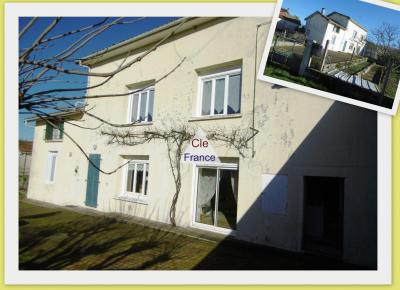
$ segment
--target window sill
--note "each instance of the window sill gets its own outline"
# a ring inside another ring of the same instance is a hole
[[[123,196],[118,196],[114,198],[117,200],[131,202],[141,204],[147,205],[148,204],[147,197],[146,199],[142,198],[135,197]]]
[[[61,142],[64,140],[62,139],[44,139],[45,142],[50,142],[48,143],[57,142]]]
[[[153,122],[139,122],[132,124],[132,126],[146,126],[153,125]]]
[[[230,119],[241,118],[242,116],[242,114],[240,113],[236,114],[220,115],[204,116],[192,117],[187,121],[191,122],[202,121],[213,120],[226,119]]]

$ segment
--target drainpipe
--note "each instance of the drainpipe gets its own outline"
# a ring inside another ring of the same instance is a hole
[[[255,135],[259,132],[255,127],[255,108],[256,90],[257,72],[257,68],[258,48],[258,32],[260,27],[268,24],[270,22],[263,22],[265,23],[261,23],[256,26],[255,43],[254,66],[253,93],[252,114],[252,127],[249,128],[253,131],[252,142],[252,158],[254,158],[255,154]]]

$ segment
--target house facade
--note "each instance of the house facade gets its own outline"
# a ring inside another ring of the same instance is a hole
[[[182,186],[176,207],[176,226],[193,228],[233,236],[237,239],[297,252],[309,252],[336,257],[346,262],[371,267],[376,267],[377,188],[376,163],[376,113],[368,110],[276,86],[256,79],[270,19],[266,18],[215,18],[195,17],[178,20],[89,56],[81,61],[93,72],[108,72],[137,57],[175,29],[175,35],[137,63],[113,77],[105,85],[89,90],[90,95],[127,93],[126,97],[88,98],[86,104],[90,112],[109,122],[120,124],[136,123],[131,130],[153,129],[182,124],[199,127],[205,132],[216,127],[229,131],[234,127],[259,132],[249,141],[250,153],[243,156],[229,146],[210,142],[220,161],[204,165],[181,163]],[[28,197],[56,204],[94,208],[99,211],[129,215],[170,224],[169,213],[175,190],[166,144],[160,141],[153,141],[134,146],[109,145],[109,138],[101,134],[99,130],[83,130],[70,123],[94,129],[100,125],[100,121],[78,112],[71,112],[63,117],[63,130],[51,129],[41,120],[36,121],[32,163]],[[113,174],[104,174],[95,169],[66,135],[74,138],[95,165],[107,172],[125,165]],[[101,78],[89,77],[88,87],[102,82]]]
[[[366,44],[367,35],[368,31],[353,19],[345,15],[338,12],[333,12],[325,16],[325,11],[323,8],[321,11],[317,11],[306,18],[306,39],[316,42],[325,48],[328,40],[329,41],[328,50],[337,51],[348,53],[362,54],[364,48]]]

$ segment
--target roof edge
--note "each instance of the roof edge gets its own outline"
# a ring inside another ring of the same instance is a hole
[[[194,26],[209,22],[213,20],[222,17],[183,17],[176,20],[150,30],[136,36],[130,38],[119,43],[112,45],[92,54],[80,59],[79,63],[83,66],[92,67],[99,63],[111,58],[117,57],[126,52],[139,49],[157,41],[161,40],[164,35],[169,32],[174,28],[179,27],[175,34],[177,34],[187,30]]]

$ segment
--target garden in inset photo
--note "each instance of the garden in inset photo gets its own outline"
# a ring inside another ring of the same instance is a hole
[[[269,49],[268,59],[264,72],[264,76],[271,78],[310,88],[373,105],[383,108],[392,109],[400,78],[400,36],[399,11],[356,0],[335,2],[324,0],[305,2],[297,0],[282,0],[276,26]],[[317,93],[324,96],[328,96],[323,93]]]

